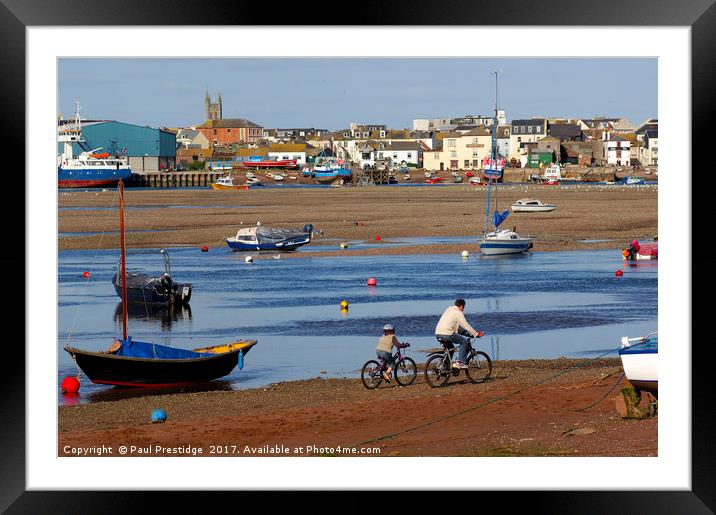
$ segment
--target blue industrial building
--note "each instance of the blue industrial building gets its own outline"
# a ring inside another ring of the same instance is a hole
[[[176,158],[176,134],[159,129],[114,121],[99,121],[82,123],[82,134],[90,149],[102,148],[101,152],[108,152],[112,154],[120,153],[128,156],[130,166],[133,172],[152,171],[160,171],[175,168]],[[73,150],[75,157],[81,150],[76,143]],[[62,150],[58,146],[58,153]]]

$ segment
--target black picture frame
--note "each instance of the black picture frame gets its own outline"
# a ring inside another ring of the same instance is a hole
[[[494,0],[486,2],[460,0],[449,3],[452,9],[443,9],[425,2],[413,2],[409,5],[367,2],[357,5],[350,15],[342,16],[333,4],[311,3],[311,9],[294,6],[304,14],[290,16],[292,26],[354,24],[429,25],[682,26],[691,28],[692,118],[692,156],[696,156],[697,134],[707,134],[714,114],[716,27],[716,7],[713,0],[702,0],[689,2],[641,0],[603,0],[599,2],[576,2],[568,0],[545,0],[537,4],[518,0]],[[33,100],[25,98],[25,29],[32,26],[173,25],[267,25],[265,4],[206,1],[199,4],[185,0],[125,1],[94,0],[90,2],[67,0],[2,0],[0,4],[0,41],[2,45],[2,115],[7,127],[12,126],[8,148],[24,162],[24,151],[32,143],[25,140],[25,103]],[[516,507],[528,501],[531,511],[553,513],[712,513],[716,508],[716,461],[711,440],[716,432],[713,410],[709,402],[708,340],[692,346],[692,487],[690,491],[669,491],[509,492],[510,504]],[[204,498],[188,492],[155,493],[121,492],[25,491],[25,428],[25,353],[6,340],[6,361],[1,402],[4,420],[0,427],[0,509],[9,513],[114,513],[145,512],[160,495],[163,504],[171,496],[171,505],[180,505],[178,512],[205,511]],[[19,242],[27,238],[24,224],[14,223],[6,236],[16,243],[0,257],[4,270],[13,270],[4,279],[5,291],[24,291],[25,283],[20,281],[28,272]],[[17,211],[23,207],[9,201],[2,203],[3,220],[17,220]],[[270,495],[273,508],[296,501],[281,492]],[[358,505],[356,492],[348,492],[342,502],[346,510],[355,511]],[[42,180],[42,172],[25,170],[25,184],[31,188],[31,180]],[[25,341],[27,353],[41,352],[41,342]],[[226,493],[213,493],[213,502],[236,501]],[[24,295],[15,294],[12,300],[25,311]],[[243,502],[267,497],[241,492]],[[486,506],[490,493],[481,493],[480,506]],[[626,475],[637,471],[615,470],[615,475]],[[681,344],[690,344],[692,335],[688,335]],[[160,511],[168,511],[170,505],[165,504]],[[450,13],[461,12],[459,20]],[[316,13],[328,13],[324,19]]]

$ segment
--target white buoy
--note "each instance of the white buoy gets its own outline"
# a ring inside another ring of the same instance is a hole
[[[463,250],[461,254],[463,258],[468,258],[469,256],[469,252],[467,250]]]
[[[246,256],[245,258],[245,262],[248,263],[252,263],[253,261],[253,257],[251,256]]]
[[[348,243],[346,242],[341,242],[340,244],[340,248],[344,249],[348,248]]]

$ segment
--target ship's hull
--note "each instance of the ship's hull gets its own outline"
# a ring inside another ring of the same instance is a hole
[[[293,160],[280,160],[276,161],[244,161],[240,164],[245,167],[252,168],[297,168],[297,161]]]
[[[299,247],[310,243],[310,236],[300,238],[292,238],[281,242],[271,243],[241,242],[243,241],[232,240],[227,238],[225,241],[229,247],[236,251],[291,251],[296,249]]]
[[[58,167],[58,188],[72,188],[116,186],[120,179],[125,181],[131,178],[131,169],[127,168],[83,168],[71,169]]]

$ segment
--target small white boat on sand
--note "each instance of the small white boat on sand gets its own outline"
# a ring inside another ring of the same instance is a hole
[[[510,206],[513,212],[547,212],[552,211],[557,208],[556,205],[546,204],[537,199],[528,198],[524,198],[518,200]]]
[[[656,331],[644,337],[633,338],[623,337],[619,351],[625,375],[628,381],[636,388],[656,392],[658,391],[658,337]]]

